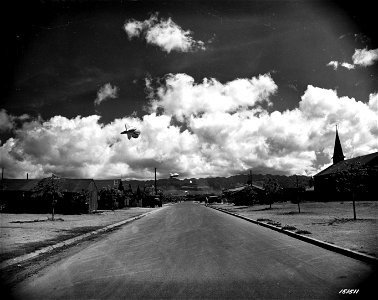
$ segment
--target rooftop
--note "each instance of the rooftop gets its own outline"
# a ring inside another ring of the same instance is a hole
[[[0,186],[2,190],[11,191],[32,191],[42,179],[4,179],[0,181]],[[79,193],[80,192],[87,189],[92,181],[94,180],[90,179],[76,179],[62,178],[56,179],[61,186],[63,191]]]
[[[370,154],[349,159],[342,161],[330,166],[327,168],[316,174],[315,176],[323,176],[327,175],[334,174],[347,170],[351,167],[358,164],[359,165],[363,166],[364,165],[370,165],[374,164],[378,165],[378,152],[375,152]]]

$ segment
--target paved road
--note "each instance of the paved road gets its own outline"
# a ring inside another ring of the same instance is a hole
[[[48,267],[15,287],[14,296],[18,299],[119,299],[142,298],[257,299],[338,299],[340,289],[360,288],[360,295],[367,291],[364,282],[373,269],[369,265],[315,246],[195,203],[181,203],[163,209],[128,225],[87,246],[83,250]]]

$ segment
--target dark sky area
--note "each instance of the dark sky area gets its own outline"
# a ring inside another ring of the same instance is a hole
[[[238,79],[249,79],[268,74],[278,89],[270,87],[269,102],[260,101],[265,110],[250,131],[239,130],[240,136],[228,135],[233,144],[227,150],[234,154],[237,147],[251,147],[250,158],[239,153],[228,169],[238,172],[263,163],[264,167],[286,173],[298,172],[304,169],[305,162],[311,160],[306,166],[308,174],[329,163],[335,122],[345,122],[341,130],[341,137],[348,155],[352,156],[377,149],[378,145],[368,141],[378,135],[373,115],[378,89],[378,65],[376,58],[369,66],[353,65],[352,57],[357,49],[378,50],[376,11],[372,1],[275,0],[267,1],[137,1],[87,1],[59,0],[19,1],[2,2],[2,65],[3,91],[0,107],[0,138],[4,165],[18,164],[17,176],[29,168],[39,176],[55,170],[55,163],[43,160],[44,154],[35,155],[26,151],[26,146],[37,134],[32,122],[20,131],[27,114],[28,121],[39,119],[39,126],[48,132],[49,126],[41,124],[57,115],[70,119],[98,115],[92,118],[92,128],[99,123],[104,126],[118,119],[147,116],[152,93],[146,82],[150,83],[154,91],[163,87],[168,74],[177,79],[179,73],[191,76],[198,85],[191,88],[206,90],[203,78],[214,78],[223,85]],[[192,176],[195,172],[190,165],[203,166],[206,160],[210,166],[197,171],[203,175],[217,175],[218,170],[223,170],[227,160],[225,147],[217,137],[222,128],[214,112],[215,106],[210,103],[206,110],[187,116],[186,123],[179,123],[180,133],[189,128],[191,134],[179,136],[184,140],[177,148],[177,158],[173,159],[172,149],[158,155],[160,140],[154,132],[155,140],[142,133],[140,140],[127,142],[137,148],[147,144],[155,151],[153,155],[146,150],[142,159],[120,158],[112,145],[121,145],[119,137],[109,138],[105,127],[97,128],[104,137],[97,143],[112,155],[101,163],[105,167],[111,161],[119,163],[109,176],[123,168],[135,177],[143,177],[147,168],[151,169],[158,163],[177,170],[182,166],[182,172]],[[202,41],[207,49],[192,51],[167,51],[143,38],[130,38],[123,27],[126,21],[147,21],[153,13],[163,20],[170,18],[184,31],[190,30],[190,37],[195,41]],[[89,162],[75,169],[75,163],[70,168],[75,176],[96,176],[104,171],[93,163],[99,160],[94,153]],[[51,140],[51,161],[54,157],[64,175],[65,157],[76,161],[75,153],[56,154],[54,149],[70,146],[58,140]],[[327,90],[335,90],[338,97],[349,97],[340,112],[333,101],[331,116],[327,115],[328,104],[320,97],[331,97]],[[100,89],[109,83],[117,88],[117,96],[98,105],[93,104]],[[306,126],[308,120],[321,119],[316,126],[309,123],[297,144],[292,142],[296,135],[291,128]],[[166,91],[159,99],[166,109],[176,110]],[[163,120],[152,114],[150,118],[139,123],[146,128]],[[255,113],[243,106],[244,111],[236,120],[241,120],[248,114]],[[197,145],[188,157],[186,146],[189,142]],[[239,107],[235,106],[235,111],[226,110],[231,121]],[[321,135],[327,145],[317,145]],[[353,110],[361,109],[354,122]],[[177,101],[185,108],[185,96]],[[118,134],[119,126],[115,121],[113,131]],[[269,153],[278,158],[268,162]],[[60,124],[69,121],[61,119],[58,128],[67,128]],[[241,122],[238,128],[232,128],[236,133],[245,123]],[[214,121],[210,120],[204,112],[211,113]],[[338,68],[333,68],[330,62],[338,62]],[[265,121],[264,113],[269,115],[270,121]],[[366,133],[358,133],[365,125]],[[361,101],[365,106],[358,105],[354,101]],[[282,121],[282,128],[274,127]],[[317,102],[322,104],[317,113]],[[135,160],[141,169],[135,169]],[[350,70],[340,64],[347,63]],[[300,103],[305,94],[307,100]],[[270,132],[263,127],[271,126]],[[283,131],[281,136],[274,132]],[[86,171],[75,173],[77,169]],[[62,133],[53,131],[58,136]]]
[[[7,10],[7,22],[2,26],[6,33],[6,52],[3,56],[4,61],[5,89],[1,106],[13,114],[27,113],[33,115],[39,114],[46,119],[58,114],[69,117],[80,115],[84,116],[96,113],[93,101],[100,86],[108,82],[120,87],[119,100],[103,104],[98,110],[105,123],[136,111],[143,115],[142,108],[147,98],[144,89],[146,76],[161,77],[168,73],[187,73],[200,82],[204,77],[213,77],[223,82],[270,72],[280,89],[273,99],[275,109],[282,110],[295,107],[308,84],[337,89],[340,96],[347,95],[366,102],[373,86],[377,85],[376,68],[364,69],[352,72],[345,70],[333,73],[326,65],[330,60],[349,61],[355,48],[377,47],[373,10],[362,2],[347,4],[342,1],[133,1],[15,1]],[[152,12],[158,12],[161,17],[171,17],[183,28],[190,28],[195,38],[204,41],[211,41],[207,51],[190,53],[173,52],[169,54],[140,40],[129,41],[122,27],[126,19],[145,20]]]

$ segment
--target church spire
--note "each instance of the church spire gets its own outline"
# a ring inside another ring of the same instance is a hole
[[[335,164],[341,161],[343,161],[345,156],[344,157],[343,153],[340,140],[338,135],[337,126],[336,124],[336,133],[334,149],[333,158],[333,164]]]

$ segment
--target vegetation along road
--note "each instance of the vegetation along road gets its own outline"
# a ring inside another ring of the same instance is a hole
[[[16,299],[115,299],[146,298],[253,299],[334,299],[346,297],[340,291],[348,289],[358,289],[358,294],[348,296],[368,298],[368,293],[374,272],[373,267],[357,260],[338,254],[234,217],[193,202],[186,202],[170,206],[134,222],[91,243],[83,245],[81,250],[63,258],[41,270],[13,287],[12,296]]]

